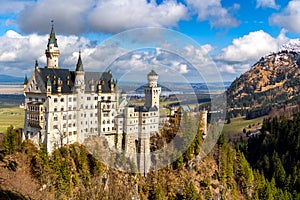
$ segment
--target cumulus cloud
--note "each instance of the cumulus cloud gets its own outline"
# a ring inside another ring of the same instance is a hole
[[[221,50],[220,54],[215,57],[218,59],[223,60],[227,62],[249,62],[257,59],[271,52],[277,51],[278,49],[278,43],[276,38],[274,38],[267,33],[261,30],[254,32],[250,32],[249,34],[239,38],[233,40],[231,45]]]
[[[240,22],[233,17],[229,12],[229,10],[223,7],[222,8],[221,0],[212,0],[208,1],[198,0],[187,0],[187,4],[189,5],[190,9],[195,11],[197,13],[199,21],[203,21],[208,20],[211,26],[214,27],[234,27],[238,26]],[[238,4],[234,4],[232,9],[239,9],[239,5]]]
[[[48,40],[49,35],[42,35],[32,34],[24,36],[14,31],[10,30],[6,32],[6,34],[0,37],[0,46],[2,47],[0,50],[0,73],[9,74],[16,76],[22,76],[25,74],[29,74],[32,72],[35,60],[38,59],[40,67],[44,67],[46,63],[46,57],[44,51],[46,48]],[[90,50],[92,53],[94,49],[90,47],[90,41],[85,38],[74,36],[67,36],[57,35],[58,45],[60,49],[61,53],[59,63],[63,68],[69,68],[74,69],[77,61],[79,48],[84,48],[84,56],[88,56]]]
[[[109,33],[114,33],[122,31],[131,28],[151,26],[166,27],[173,27],[177,25],[178,21],[187,18],[187,11],[186,7],[182,4],[175,1],[167,1],[157,4],[153,1],[148,2],[145,0],[140,1],[132,0],[116,0],[112,1],[108,0],[100,0],[97,4],[88,17],[88,21],[92,30],[97,31],[101,31]]]
[[[275,0],[257,0],[256,3],[256,8],[270,8],[279,9],[280,6],[276,4]]]
[[[85,31],[85,23],[84,18],[86,14],[89,10],[93,4],[93,0],[84,0],[86,1],[78,0],[63,0],[65,1],[57,0],[40,0],[35,3],[29,6],[25,7],[20,13],[18,20],[18,24],[21,30],[26,33],[38,33],[45,34],[49,32],[49,28],[50,20],[55,20],[56,29],[59,33],[76,34],[80,33]]]
[[[33,4],[35,2],[32,0],[27,1],[17,0],[2,0],[1,3],[0,10],[0,14],[4,14],[17,13],[24,9],[25,7]]]
[[[277,14],[273,14],[269,19],[270,24],[279,26],[284,28],[292,32],[300,33],[300,1],[298,0],[293,0],[289,2],[286,8],[285,8],[283,12]]]
[[[140,1],[132,0],[116,0],[112,1],[108,0],[63,0],[40,0],[25,7],[20,13],[18,24],[21,30],[26,33],[31,33],[35,32],[43,34],[47,33],[49,30],[49,23],[51,19],[55,19],[55,24],[59,33],[70,34],[77,34],[89,31],[111,33],[116,33],[127,29],[148,26],[171,27],[177,26],[178,20],[187,19],[188,15],[188,9],[182,4],[171,0],[157,4],[153,1],[148,2],[145,0]]]

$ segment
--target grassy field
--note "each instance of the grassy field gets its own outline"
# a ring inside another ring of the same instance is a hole
[[[247,130],[245,131],[251,130],[255,130],[261,128],[261,127],[264,117],[257,118],[250,120],[246,120],[244,116],[240,117],[234,118],[232,118],[230,124],[224,124],[223,130],[222,132],[226,135],[228,139],[236,139],[240,137],[241,135],[245,135],[246,134],[242,134],[244,128]]]
[[[0,108],[0,132],[5,132],[8,126],[12,125],[16,128],[22,128],[24,125],[24,109],[23,109],[16,107],[12,107],[14,108]]]

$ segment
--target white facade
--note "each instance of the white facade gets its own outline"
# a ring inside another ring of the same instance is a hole
[[[92,135],[104,135],[107,139],[110,146],[115,148],[122,149],[136,162],[139,172],[148,173],[150,166],[150,135],[155,132],[159,132],[159,97],[161,90],[157,85],[158,75],[152,70],[148,75],[148,86],[145,87],[145,93],[146,101],[144,106],[134,106],[130,105],[124,94],[120,96],[111,72],[84,72],[80,52],[75,72],[67,69],[61,69],[58,64],[59,52],[53,26],[52,27],[47,47],[45,54],[47,58],[47,66],[40,68],[36,62],[34,71],[29,80],[24,82],[25,107],[25,119],[23,135],[23,139],[29,139],[38,145],[45,144],[50,154],[54,149],[76,142],[83,143],[84,139]]]

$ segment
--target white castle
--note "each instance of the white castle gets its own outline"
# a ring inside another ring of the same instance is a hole
[[[58,47],[53,25],[45,52],[47,59],[47,64],[44,68],[39,67],[36,61],[34,70],[29,80],[25,79],[24,84],[25,106],[25,118],[23,135],[23,139],[29,139],[38,145],[45,144],[48,152],[50,153],[57,148],[76,142],[82,143],[88,137],[94,135],[101,135],[106,137],[110,145],[129,153],[139,153],[150,154],[150,135],[159,131],[159,100],[161,89],[157,84],[158,76],[153,70],[148,74],[148,85],[144,87],[145,97],[145,102],[144,106],[131,106],[124,95],[119,92],[111,71],[105,72],[85,72],[82,61],[80,51],[75,71],[71,71],[68,69],[62,69],[58,64],[60,52]],[[150,158],[145,155],[135,159],[139,172],[147,173],[150,167]]]

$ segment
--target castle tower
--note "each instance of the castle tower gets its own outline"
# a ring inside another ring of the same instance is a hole
[[[84,75],[85,73],[83,67],[81,56],[81,52],[79,50],[79,54],[78,61],[76,66],[75,77],[76,75],[75,80],[75,88],[78,93],[79,91],[80,90],[84,90],[85,83],[84,82]]]
[[[145,106],[148,107],[152,107],[156,106],[159,110],[159,97],[161,92],[161,88],[159,87],[157,87],[158,75],[154,70],[150,70],[152,71],[147,75],[148,82],[148,86],[146,86],[144,87],[145,97]]]
[[[85,102],[84,101],[85,83],[84,77],[85,73],[83,67],[81,56],[81,52],[79,50],[79,54],[78,61],[76,66],[75,77],[75,86],[74,84],[75,91],[77,95],[77,130],[79,138],[78,139],[80,143],[84,141],[85,137],[85,136],[80,133],[83,131],[83,128],[81,124],[81,117],[84,111],[84,107],[83,106]]]
[[[47,68],[61,68],[58,65],[58,60],[60,53],[59,48],[58,50],[57,40],[55,36],[53,20],[52,21],[52,26],[50,34],[48,41],[47,48],[45,51],[45,52],[47,59]]]

